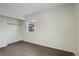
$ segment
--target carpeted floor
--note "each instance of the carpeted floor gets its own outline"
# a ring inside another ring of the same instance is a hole
[[[73,53],[59,50],[46,47],[34,44],[22,41],[18,41],[20,42],[17,42],[10,44],[6,47],[2,48],[0,48],[0,56],[64,56],[62,55],[66,56],[70,56],[75,55]]]

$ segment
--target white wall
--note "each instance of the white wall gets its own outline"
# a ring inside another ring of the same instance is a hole
[[[76,6],[76,21],[75,19],[76,23],[76,55],[78,55],[79,57],[79,4],[76,4],[75,8]]]
[[[13,21],[11,20],[17,20],[12,18],[0,16],[0,47],[3,47],[10,43],[17,42],[15,41],[21,40],[21,36],[20,33],[21,35],[20,31],[21,33],[20,27],[21,29],[20,25],[12,25],[7,23],[7,20],[11,21],[9,20]],[[18,19],[17,21],[19,21]]]
[[[5,29],[4,27],[5,23],[3,19],[2,21],[2,17],[0,17],[0,47],[5,46],[6,46],[6,42],[7,43],[4,36],[3,37]],[[4,22],[4,23],[3,24],[3,22]]]
[[[1,12],[2,8],[2,4],[0,2],[0,15],[2,14],[2,10]]]
[[[24,26],[25,29],[23,30],[24,32],[24,37],[23,37],[25,41],[26,41],[37,44],[50,47],[63,50],[68,51],[75,52],[75,45],[74,41],[75,43],[74,37],[75,39],[74,35],[75,31],[74,33],[74,17],[75,19],[74,14],[74,6],[72,5],[64,5],[66,6],[61,6],[56,8],[52,8],[45,11],[38,12],[34,14],[28,15],[26,18],[26,22],[23,23],[25,23]],[[27,24],[27,20],[29,19],[28,16],[31,16],[36,17],[36,31],[34,32],[26,32],[27,28],[26,26]]]

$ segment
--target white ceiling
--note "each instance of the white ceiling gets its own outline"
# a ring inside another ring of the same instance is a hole
[[[41,10],[44,9],[52,7],[61,6],[59,5],[64,5],[64,4],[50,3],[0,3],[0,14],[3,15],[16,18],[23,19],[24,19],[24,15],[27,15]]]

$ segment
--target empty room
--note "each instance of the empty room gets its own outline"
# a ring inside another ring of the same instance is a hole
[[[0,56],[79,56],[79,4],[77,3],[0,3]]]

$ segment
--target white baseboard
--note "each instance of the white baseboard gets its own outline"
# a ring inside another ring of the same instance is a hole
[[[1,48],[8,46],[8,44],[3,44],[5,45],[0,45],[0,49]]]
[[[74,52],[76,51],[72,51],[64,49],[53,47],[42,44],[31,41],[25,40],[23,40],[23,41],[35,44],[47,47],[52,48],[53,48],[65,51],[76,53]]]
[[[14,41],[8,42],[8,44],[14,43],[19,41],[21,40],[18,40]]]
[[[16,41],[11,41],[0,45],[0,49],[1,48],[5,47],[12,43],[14,43],[19,41],[21,40],[14,40]]]

